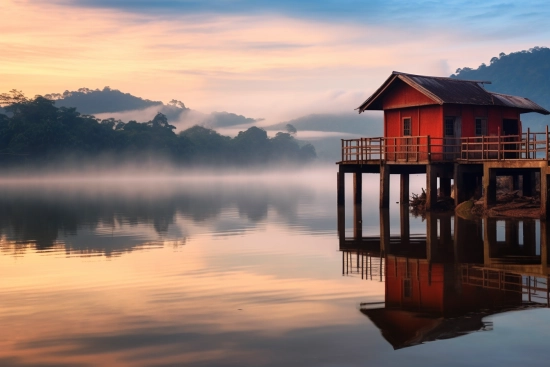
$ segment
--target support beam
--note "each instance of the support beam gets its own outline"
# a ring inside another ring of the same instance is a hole
[[[483,182],[484,198],[484,208],[487,209],[492,205],[496,204],[496,174],[495,169],[492,169],[487,166],[484,166]]]
[[[380,168],[380,201],[379,208],[389,208],[389,203],[390,181],[390,166],[381,163]]]
[[[400,197],[399,201],[401,206],[406,206],[408,209],[410,197],[409,189],[410,183],[410,175],[407,173],[403,173],[401,174],[400,175]]]
[[[426,209],[427,211],[431,210],[433,206],[437,203],[437,174],[438,170],[435,165],[429,164],[426,167],[426,187],[427,185],[426,192]]]

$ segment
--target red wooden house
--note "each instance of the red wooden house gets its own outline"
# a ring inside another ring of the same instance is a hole
[[[520,114],[528,112],[537,112],[546,115],[550,112],[526,98],[487,91],[483,85],[491,82],[462,80],[444,77],[421,76],[397,72],[393,73],[374,94],[358,107],[359,113],[369,110],[384,110],[384,141],[368,144],[372,147],[357,153],[374,153],[378,150],[371,145],[384,144],[382,159],[392,161],[444,161],[469,158],[489,158],[496,153],[496,137],[501,136],[506,141],[521,142],[522,132]],[[508,153],[507,158],[520,158],[519,151],[521,147],[507,143]],[[481,137],[489,137],[484,141],[492,144],[485,147],[485,155],[481,155]],[[460,152],[468,148],[471,152],[468,157]],[[370,157],[360,157],[365,160]]]
[[[389,208],[389,174],[401,174],[401,190],[399,202],[405,205],[409,202],[409,173],[426,173],[426,209],[430,210],[437,199],[437,183],[443,196],[450,196],[452,186],[456,205],[483,191],[485,208],[496,203],[496,177],[500,175],[513,176],[516,183],[522,175],[523,195],[532,197],[535,193],[535,175],[540,174],[541,218],[547,214],[550,173],[550,133],[547,126],[545,132],[532,132],[522,127],[521,113],[537,112],[548,116],[550,112],[527,98],[486,91],[483,85],[490,82],[462,80],[444,77],[422,76],[397,72],[393,72],[387,80],[364,102],[358,107],[359,113],[369,110],[384,110],[384,136],[342,140],[342,157],[339,163],[338,186],[338,206],[344,206],[344,173],[354,173],[354,202],[361,203],[361,173],[380,173],[380,208]]]

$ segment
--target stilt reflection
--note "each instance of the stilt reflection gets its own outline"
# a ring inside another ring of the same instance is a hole
[[[466,220],[452,215],[428,213],[425,219],[425,236],[411,235],[408,210],[401,208],[400,236],[391,236],[389,214],[387,209],[380,211],[380,236],[356,236],[363,231],[355,229],[353,237],[345,237],[343,220],[339,217],[339,236],[342,255],[342,274],[347,275],[360,275],[362,279],[385,282],[385,303],[361,304],[360,310],[380,329],[383,336],[396,350],[435,340],[452,338],[473,332],[492,330],[492,323],[483,318],[490,315],[506,311],[519,310],[550,306],[547,240],[549,227],[545,221],[501,219]],[[358,221],[354,226],[363,226]]]

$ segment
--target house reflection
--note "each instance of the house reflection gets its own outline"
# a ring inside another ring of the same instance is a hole
[[[399,236],[390,236],[390,223],[387,209],[380,212],[380,236],[346,238],[343,228],[339,225],[340,247],[343,255],[342,270],[345,275],[359,275],[364,279],[385,282],[385,302],[381,304],[361,304],[360,310],[380,329],[383,336],[396,349],[408,347],[435,340],[452,338],[476,331],[492,330],[492,323],[483,319],[489,315],[506,311],[528,309],[538,307],[548,307],[550,303],[547,242],[548,230],[546,222],[530,220],[504,220],[488,219],[472,221],[449,215],[428,213],[425,219],[426,227],[425,235],[415,236],[410,234],[408,213],[405,208],[401,216]],[[362,232],[355,230],[354,234]]]

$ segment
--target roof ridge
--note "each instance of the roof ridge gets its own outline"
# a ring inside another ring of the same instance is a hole
[[[475,80],[459,79],[450,77],[434,76],[422,75],[406,73],[397,71],[393,71],[392,74],[395,75],[404,75],[412,77],[418,77],[436,79],[452,80],[453,81],[463,82],[483,84],[492,84],[492,81]]]

